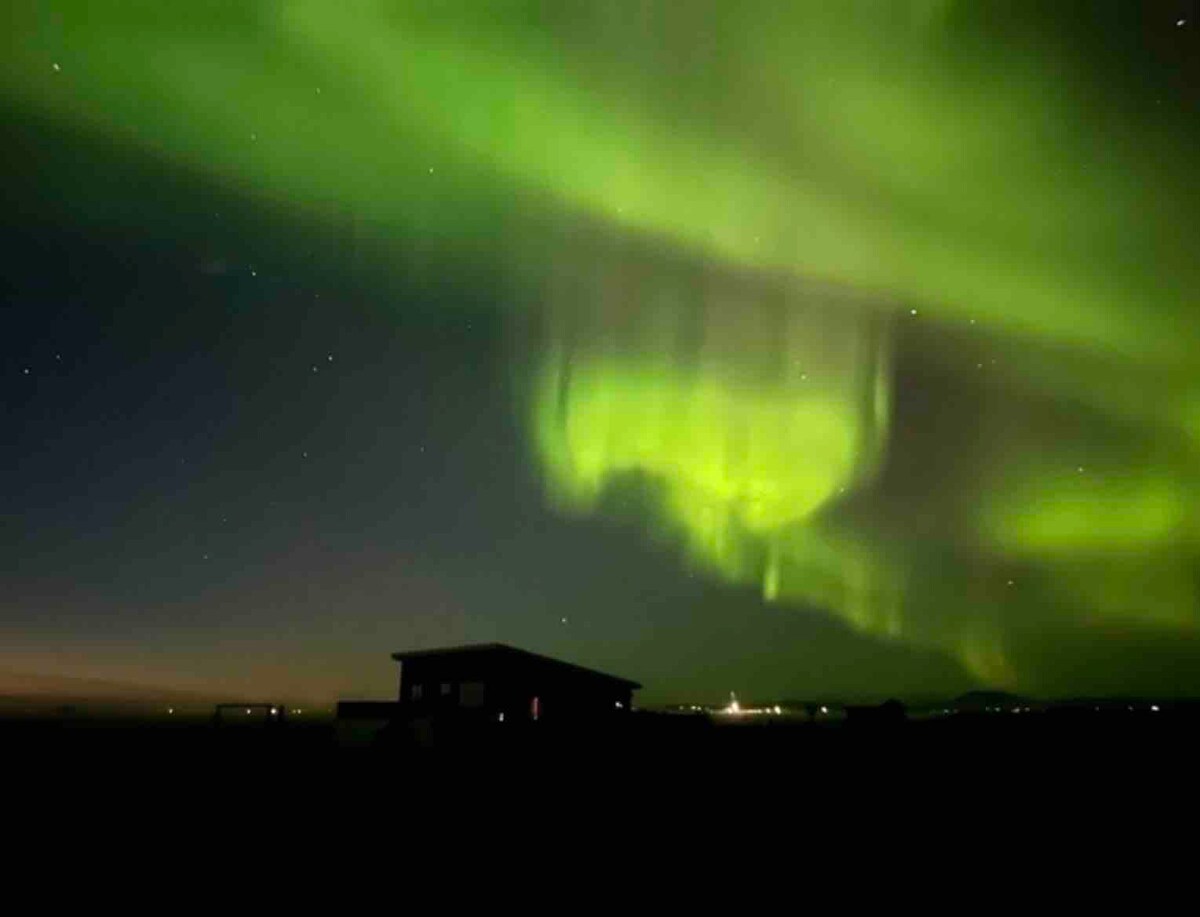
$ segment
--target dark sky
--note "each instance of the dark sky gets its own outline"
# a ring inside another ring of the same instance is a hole
[[[643,701],[944,695],[983,685],[1040,693],[1194,692],[1200,685],[1200,362],[1197,338],[1196,4],[1011,4],[929,0],[895,4],[606,4],[606,11],[516,3],[503,14],[421,14],[421,4],[376,4],[350,14],[320,2],[288,4],[16,3],[4,14],[0,102],[5,127],[1,261],[0,668],[312,699],[389,694],[394,650],[497,639],[644,681]]]

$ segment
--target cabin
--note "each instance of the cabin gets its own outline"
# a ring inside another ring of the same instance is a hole
[[[398,709],[404,718],[457,719],[501,723],[539,722],[560,723],[598,720],[626,714],[631,709],[633,692],[642,687],[637,682],[505,645],[496,643],[393,653],[392,658],[400,664]]]

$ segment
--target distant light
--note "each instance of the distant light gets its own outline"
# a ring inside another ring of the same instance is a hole
[[[826,715],[830,712],[827,706],[821,706],[820,709],[820,713]]]
[[[173,715],[174,713],[174,708],[169,708],[168,711],[169,714]]]
[[[1012,712],[1015,713],[1019,713],[1021,712],[1021,708],[1017,707],[1013,708]]]
[[[61,68],[59,64],[56,61],[53,65],[53,68],[55,72],[60,72]],[[1182,24],[1182,21],[1179,23],[1177,24]]]
[[[1159,712],[1160,708],[1158,705],[1151,705],[1150,710],[1153,712]]]
[[[271,715],[277,715],[278,711],[276,707],[272,707],[270,710]]]
[[[1182,27],[1186,25],[1187,19],[1180,19],[1176,21],[1176,27]],[[54,69],[58,69],[57,63]]]
[[[614,706],[618,709],[623,709],[624,707],[623,703],[619,701],[617,701]]]
[[[914,308],[910,310],[910,314],[914,316],[918,315],[918,309]]]
[[[498,715],[498,721],[502,723],[504,722],[505,718],[505,714],[501,711]]]
[[[780,715],[782,712],[781,708],[778,704],[773,708],[776,715]]]
[[[245,711],[245,712],[248,716],[251,712],[251,711],[248,707]]]

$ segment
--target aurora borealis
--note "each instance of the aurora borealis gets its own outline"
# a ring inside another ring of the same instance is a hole
[[[499,639],[639,677],[649,699],[721,698],[733,689],[777,696],[938,695],[983,685],[1049,695],[1138,692],[1193,694],[1200,686],[1200,258],[1200,179],[1196,171],[1200,11],[1192,0],[1037,4],[962,0],[428,4],[405,2],[18,2],[1,18],[0,95],[14,163],[5,177],[6,426],[15,431],[5,469],[3,665],[267,686],[311,694],[372,688],[363,667],[409,645]]]

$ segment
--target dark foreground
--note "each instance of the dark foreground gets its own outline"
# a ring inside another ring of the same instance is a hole
[[[471,772],[476,783],[507,774],[536,773],[553,780],[585,782],[598,775],[618,784],[685,779],[711,783],[715,791],[760,779],[783,785],[830,785],[864,774],[877,784],[936,778],[1029,781],[1039,785],[1106,775],[1124,783],[1141,773],[1159,782],[1193,772],[1200,744],[1200,718],[1191,711],[1094,712],[1089,709],[1022,714],[958,714],[940,718],[867,723],[817,723],[787,719],[741,720],[694,715],[635,713],[599,725],[531,723],[479,729],[446,724],[431,731],[398,726],[365,736],[349,734],[333,720],[265,726],[214,726],[209,720],[63,719],[12,719],[0,722],[0,745],[6,769],[45,779],[56,775],[143,774],[146,778],[217,782],[250,777],[304,776],[333,786],[364,779]]]
[[[215,728],[207,722],[27,721],[0,723],[0,747],[10,823],[31,851],[56,851],[81,829],[89,833],[86,857],[132,864],[129,836],[156,857],[199,864],[223,863],[237,849],[252,860],[288,850],[286,870],[344,877],[370,867],[390,877],[413,845],[454,868],[481,852],[498,861],[572,862],[596,870],[626,854],[668,870],[687,869],[701,882],[705,862],[731,857],[820,859],[829,868],[861,870],[864,862],[918,854],[941,862],[999,847],[1006,857],[1042,845],[1054,864],[1081,848],[1068,835],[1102,846],[1191,830],[1195,783],[1197,720],[1164,714],[963,715],[867,725],[779,720],[744,721],[636,713],[601,727],[585,729],[526,728],[463,734],[444,729],[432,747],[418,747],[399,735],[350,743],[334,721],[287,724],[279,728]],[[358,865],[333,868],[334,856]],[[419,876],[408,864],[396,874]]]

